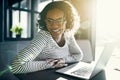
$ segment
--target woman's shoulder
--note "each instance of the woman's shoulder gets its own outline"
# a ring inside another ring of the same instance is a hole
[[[35,35],[33,39],[34,40],[42,40],[40,39],[44,40],[42,39],[46,40],[50,39],[50,33],[48,31],[40,30],[35,34]]]
[[[74,39],[74,35],[65,34],[65,38],[68,43],[69,43],[73,42],[75,38]]]
[[[50,37],[50,33],[47,31],[43,30],[39,30],[37,34],[37,36],[41,36],[39,35],[46,37]]]
[[[69,40],[69,39],[73,39],[74,38],[74,34],[69,31],[70,32],[65,32],[64,34],[65,38]]]

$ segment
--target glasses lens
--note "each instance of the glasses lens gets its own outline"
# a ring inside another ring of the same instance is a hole
[[[56,20],[52,19],[47,19],[47,22],[51,25],[54,23],[58,25],[62,25],[65,20],[63,19],[65,18],[61,18]]]

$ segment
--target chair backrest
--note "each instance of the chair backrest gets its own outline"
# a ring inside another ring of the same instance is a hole
[[[82,60],[84,62],[89,62],[93,61],[93,57],[92,48],[89,40],[85,39],[87,40],[77,40],[78,45],[79,45],[83,52],[84,56]]]

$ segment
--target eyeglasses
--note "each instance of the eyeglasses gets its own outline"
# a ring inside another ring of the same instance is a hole
[[[53,23],[57,24],[58,26],[63,25],[64,21],[65,23],[65,18],[60,18],[55,20],[51,18],[46,18],[46,22],[47,20],[48,24],[53,25]]]

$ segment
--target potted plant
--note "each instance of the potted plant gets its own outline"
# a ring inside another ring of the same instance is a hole
[[[14,26],[9,30],[16,35],[16,38],[20,38],[22,33],[23,29],[20,25],[16,25]]]

